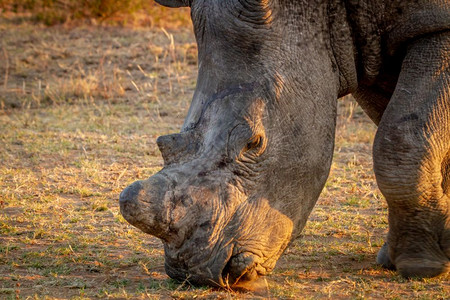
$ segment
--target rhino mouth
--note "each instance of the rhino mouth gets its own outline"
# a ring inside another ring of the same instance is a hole
[[[210,258],[200,263],[193,266],[186,266],[185,263],[173,260],[172,257],[181,257],[182,253],[171,253],[166,251],[166,257],[165,268],[168,275],[172,278],[182,282],[186,281],[191,284],[198,285],[205,285],[214,286],[220,288],[246,288],[250,286],[252,282],[260,276],[265,275],[270,268],[263,267],[264,263],[260,263],[261,259],[259,256],[249,251],[241,252],[236,253],[237,246],[230,245],[213,254]],[[199,259],[198,257],[193,257],[191,261]],[[185,264],[181,269],[180,264]]]
[[[257,279],[258,277],[266,274],[266,269],[262,265],[258,263],[259,257],[254,254],[250,252],[246,252],[231,256],[224,268],[222,272],[222,278],[225,285],[231,287],[240,287],[244,286]]]
[[[204,251],[200,251],[201,254],[194,256],[187,260],[183,257],[187,255],[180,250],[174,251],[168,249],[167,245],[165,245],[165,269],[167,274],[172,278],[181,282],[187,282],[194,285],[206,285],[218,287],[225,287],[226,285],[222,275],[225,268],[232,255],[232,246],[224,247],[221,251],[210,253],[206,259],[203,255],[207,255]],[[188,247],[192,249],[194,247]]]

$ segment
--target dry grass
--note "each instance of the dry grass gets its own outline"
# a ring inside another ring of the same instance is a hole
[[[71,25],[90,22],[96,24],[101,24],[127,26],[142,26],[146,27],[161,26],[168,28],[190,27],[189,9],[184,8],[173,10],[158,5],[152,0],[85,0],[81,1],[77,0],[0,0],[0,14],[4,13],[14,17],[16,23],[24,20],[47,25],[53,25],[62,24]]]
[[[127,224],[120,215],[117,200],[120,191],[134,180],[149,177],[162,167],[162,161],[155,143],[156,136],[179,130],[194,88],[196,73],[196,50],[192,34],[182,30],[170,33],[157,29],[152,30],[99,27],[66,28],[62,27],[47,28],[26,23],[14,24],[7,18],[0,21],[1,50],[0,77],[0,235],[0,299],[31,298],[121,298],[145,299],[172,298],[329,298],[446,299],[450,298],[448,278],[406,280],[375,265],[375,257],[387,230],[386,204],[375,184],[371,160],[371,143],[376,129],[350,98],[340,101],[335,157],[330,178],[300,240],[295,241],[282,257],[272,275],[268,276],[268,292],[262,296],[203,288],[196,288],[174,282],[164,274],[162,245],[157,239],[144,234]]]

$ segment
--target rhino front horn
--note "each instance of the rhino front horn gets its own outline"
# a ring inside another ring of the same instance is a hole
[[[119,198],[121,214],[129,223],[147,233],[155,236],[165,241],[170,240],[171,234],[169,230],[169,221],[167,217],[168,210],[167,203],[165,196],[169,186],[167,179],[163,176],[157,174],[144,181],[137,181],[132,184],[122,191]]]

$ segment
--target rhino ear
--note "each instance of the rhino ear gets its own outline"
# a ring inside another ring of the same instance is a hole
[[[172,8],[179,7],[189,7],[192,1],[193,0],[154,0],[158,3],[164,6],[169,7],[174,7]]]

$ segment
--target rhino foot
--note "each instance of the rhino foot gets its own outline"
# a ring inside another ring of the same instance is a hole
[[[391,261],[389,257],[388,250],[388,244],[385,242],[381,249],[379,251],[376,260],[376,262],[382,266],[382,267],[390,270],[394,270],[396,269],[394,264]]]
[[[395,265],[397,269],[402,276],[407,278],[416,277],[433,277],[450,273],[450,241],[449,237],[450,229],[448,225],[450,224],[450,216],[447,216],[446,224],[439,240],[434,242],[429,241],[425,242],[425,238],[423,239],[421,244],[405,252],[399,254],[395,259]],[[421,249],[421,252],[417,251],[417,247]]]
[[[388,270],[398,270],[401,275],[406,278],[421,277],[433,277],[450,272],[450,261],[444,257],[436,257],[436,255],[431,255],[430,258],[418,257],[411,255],[402,254],[397,257],[394,264],[389,257],[388,248],[388,244],[386,241],[377,255],[376,262]]]
[[[424,258],[405,257],[399,256],[396,261],[396,266],[399,272],[402,276],[406,278],[421,277],[434,277],[443,274],[445,274],[450,271],[450,264],[448,261],[432,260]]]

